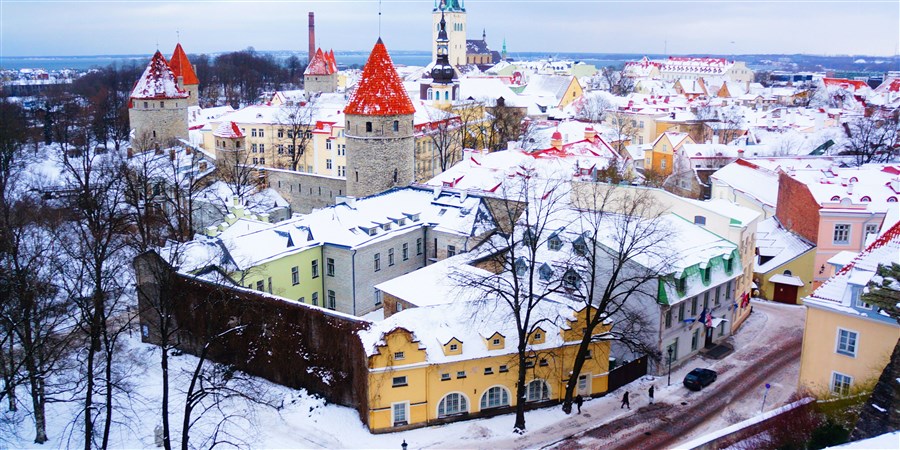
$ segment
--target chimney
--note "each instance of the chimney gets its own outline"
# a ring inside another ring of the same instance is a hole
[[[589,141],[593,143],[595,139],[597,134],[595,130],[594,130],[592,126],[587,126],[584,131],[584,138]]]
[[[134,157],[134,151],[132,147],[128,147],[127,150],[127,158],[130,159]]]
[[[737,154],[738,154],[738,158],[743,158],[744,156],[744,150],[742,149],[738,149]]]
[[[172,161],[174,161],[176,156],[176,150],[173,148],[172,147],[169,151],[169,159]]]
[[[563,145],[563,141],[561,133],[559,131],[555,131],[552,135],[551,137],[550,146],[558,150],[561,150]]]
[[[160,147],[159,143],[155,143],[155,155],[162,155],[162,151]]]
[[[852,195],[855,182],[851,180],[847,186],[847,191],[848,195]]]
[[[192,154],[192,150],[190,146],[186,146],[185,149],[185,153],[186,155],[190,155]]]
[[[308,12],[308,21],[309,35],[308,39],[309,41],[309,45],[308,62],[310,62],[315,54],[316,49],[315,44],[315,33],[314,16],[314,12]]]

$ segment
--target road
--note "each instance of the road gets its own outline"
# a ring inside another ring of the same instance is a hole
[[[630,449],[657,449],[668,448],[759,412],[762,385],[773,380],[782,380],[779,398],[768,398],[767,409],[771,409],[785,402],[796,386],[803,331],[804,311],[803,307],[754,302],[754,313],[765,317],[755,319],[755,323],[748,322],[746,330],[742,327],[734,337],[736,351],[720,361],[699,361],[695,364],[689,364],[677,373],[673,372],[673,385],[660,389],[663,393],[657,404],[641,406],[632,413],[620,416],[606,423],[573,434],[544,445],[544,448],[567,449],[591,448]],[[684,373],[695,366],[710,366],[719,372],[719,378],[714,384],[699,392],[691,392],[679,385]],[[727,413],[735,417],[724,417]]]

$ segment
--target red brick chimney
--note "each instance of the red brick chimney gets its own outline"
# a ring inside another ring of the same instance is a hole
[[[316,52],[315,41],[315,33],[314,16],[314,12],[309,12],[308,15],[309,16],[308,21],[309,35],[308,39],[309,41],[309,45],[308,62],[312,62],[311,61]]]

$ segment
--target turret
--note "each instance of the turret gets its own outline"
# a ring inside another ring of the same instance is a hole
[[[156,145],[168,145],[175,139],[188,137],[187,111],[189,94],[180,88],[173,72],[161,53],[157,51],[133,89],[129,101],[129,122],[134,132],[134,143],[144,146],[141,151]]]

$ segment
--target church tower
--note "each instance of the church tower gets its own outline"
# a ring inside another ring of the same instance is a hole
[[[160,52],[156,51],[147,67],[131,92],[129,103],[129,123],[134,132],[134,139],[148,145],[155,145],[169,146],[174,139],[188,137],[187,111],[189,94],[180,88],[172,70]]]
[[[462,0],[439,0],[439,3],[436,2],[433,10],[433,41],[435,44],[433,47],[432,62],[437,59],[437,40],[440,29],[440,23],[446,14],[446,32],[448,36],[448,58],[451,65],[457,67],[461,67],[467,64],[466,55],[466,13],[464,5],[459,2]]]
[[[456,71],[449,61],[449,39],[446,30],[446,23],[443,12],[439,24],[439,30],[435,45],[437,53],[437,57],[431,71],[432,81],[427,91],[426,100],[431,102],[432,106],[443,109],[449,109],[453,101],[457,99],[459,86]]]
[[[180,43],[178,43],[169,62],[169,66],[175,76],[179,88],[188,93],[188,106],[197,106],[199,93],[199,80],[192,65],[189,60]]]
[[[347,194],[356,197],[364,197],[382,192],[393,187],[407,186],[415,180],[414,162],[415,137],[413,116],[415,108],[405,90],[400,77],[397,73],[385,46],[379,37],[365,65],[359,82],[345,109],[346,165]]]

